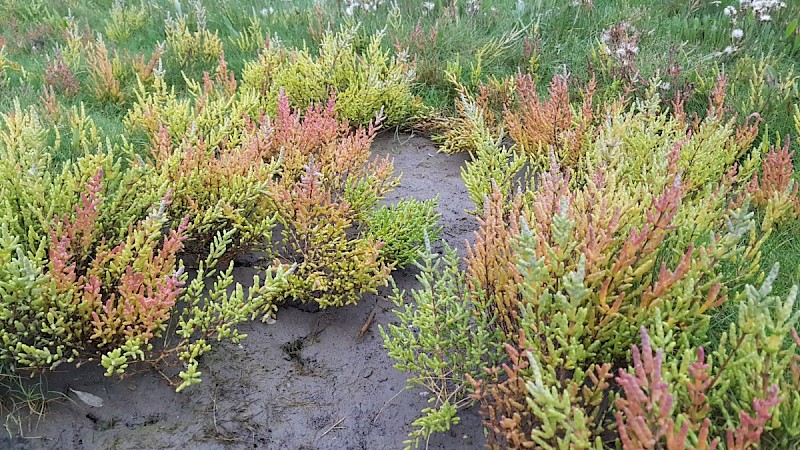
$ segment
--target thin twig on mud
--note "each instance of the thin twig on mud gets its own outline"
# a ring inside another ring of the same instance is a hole
[[[346,429],[346,427],[343,427],[339,425],[346,419],[346,416],[340,419],[332,425],[318,437],[315,440],[315,441],[320,439],[335,429]]]
[[[212,404],[212,416],[214,428],[217,435],[220,435],[219,429],[218,427],[216,415],[217,413],[216,392],[216,387],[211,396]]]
[[[383,405],[375,416],[372,421],[374,423],[385,408],[392,401],[403,392],[408,389],[409,389],[409,386],[405,386],[402,390],[399,391],[393,396],[388,400]]]
[[[403,146],[408,143],[412,139],[415,137],[415,134],[412,129],[412,131],[409,136],[405,141],[401,141],[400,137],[399,136],[399,130],[400,130],[399,126],[395,128],[395,138],[397,142],[398,142],[400,146]]]
[[[176,385],[175,381],[162,371],[161,368],[157,367],[154,366],[154,367],[158,374],[159,374],[167,381],[168,385],[172,386]]]
[[[377,300],[369,314],[358,335],[358,338],[363,338],[368,331],[371,325],[374,320],[376,314],[376,310],[378,306]]]

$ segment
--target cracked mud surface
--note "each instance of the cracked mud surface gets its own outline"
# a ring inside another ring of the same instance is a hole
[[[238,345],[220,344],[202,360],[203,382],[177,395],[158,373],[138,373],[121,381],[103,376],[102,370],[88,366],[49,375],[47,389],[69,395],[72,401],[51,402],[43,419],[25,424],[23,439],[0,441],[0,448],[39,449],[156,449],[175,448],[222,449],[254,448],[277,449],[401,449],[415,417],[428,403],[419,390],[406,389],[406,375],[393,369],[377,327],[394,321],[387,288],[378,295],[367,296],[356,306],[312,312],[289,306],[281,307],[275,324],[249,323],[240,328],[249,336]],[[410,197],[425,199],[438,196],[443,236],[463,257],[465,240],[470,239],[478,224],[465,211],[472,207],[459,173],[467,156],[438,154],[435,146],[426,138],[383,134],[373,143],[373,154],[393,156],[396,174],[403,173],[400,185],[387,197],[388,202]],[[462,422],[447,433],[433,436],[429,444],[430,449],[476,449],[485,443],[477,411],[462,413]],[[393,273],[397,286],[407,291],[418,286],[413,268]],[[102,396],[105,405],[94,409],[77,400],[70,388]],[[237,281],[246,284],[257,270],[243,266],[236,269]],[[376,318],[365,335],[359,338],[359,332],[374,308]]]

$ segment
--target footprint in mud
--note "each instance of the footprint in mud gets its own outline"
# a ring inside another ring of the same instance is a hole
[[[291,341],[290,341],[282,345],[281,349],[285,353],[287,357],[283,358],[288,361],[293,361],[297,362],[302,363],[301,356],[302,350],[305,345],[306,337],[302,337]]]
[[[139,428],[154,425],[159,423],[163,418],[163,414],[159,414],[149,414],[145,416],[138,416],[127,418],[123,420],[124,425],[129,428]]]
[[[94,429],[97,431],[106,431],[111,429],[115,427],[119,421],[118,417],[112,417],[109,419],[105,419],[98,416],[91,412],[88,412],[85,417],[91,421],[94,425]]]
[[[302,350],[309,345],[318,342],[318,338],[322,331],[322,329],[311,334],[284,343],[281,347],[286,356],[283,358],[287,361],[292,361],[296,363],[301,372],[306,372],[306,362],[302,356]]]

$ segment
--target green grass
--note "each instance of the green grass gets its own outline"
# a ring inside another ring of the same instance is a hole
[[[779,275],[773,285],[772,294],[785,298],[793,285],[800,285],[800,223],[789,223],[779,225],[765,242],[761,250],[762,255],[761,266],[766,273],[777,263],[780,269]],[[738,305],[733,302],[728,302],[718,308],[712,320],[710,341],[714,347],[718,344],[720,336],[723,332],[727,332],[729,325],[738,318]]]
[[[781,274],[776,281],[773,287],[775,293],[784,297],[793,285],[800,285],[800,224],[795,223],[781,225],[765,244],[762,250],[762,267],[769,268],[776,263],[780,264]]]
[[[5,418],[4,426],[5,433],[8,437],[21,436],[27,436],[33,433],[46,412],[49,403],[59,400],[70,400],[66,394],[49,390],[44,375],[39,375],[36,380],[28,379],[6,367],[0,367],[0,412]]]
[[[696,109],[702,110],[705,96],[717,72],[723,71],[732,76],[732,90],[744,96],[752,79],[751,66],[764,58],[777,74],[787,73],[796,62],[800,48],[792,48],[796,32],[785,38],[790,19],[800,11],[800,5],[794,5],[776,14],[772,22],[762,23],[753,18],[742,19],[738,25],[746,32],[740,50],[731,55],[712,56],[734,43],[729,34],[733,28],[720,6],[697,2],[645,0],[596,0],[592,7],[571,6],[569,2],[545,0],[519,2],[508,0],[484,1],[482,13],[467,17],[462,6],[456,16],[443,10],[450,2],[438,1],[433,11],[423,16],[419,2],[403,1],[395,12],[386,4],[377,12],[357,12],[351,17],[344,13],[341,2],[326,0],[318,10],[313,1],[273,2],[267,3],[244,0],[233,0],[228,2],[205,2],[207,28],[220,34],[231,69],[240,71],[245,61],[256,57],[256,50],[242,51],[234,44],[257,18],[264,36],[278,37],[289,47],[307,46],[313,51],[324,29],[357,24],[364,43],[374,32],[383,31],[387,34],[386,46],[399,42],[408,48],[419,63],[417,93],[430,105],[444,112],[451,112],[457,94],[445,75],[445,68],[457,63],[460,79],[469,86],[482,79],[508,76],[528,67],[528,59],[524,53],[524,40],[538,43],[538,77],[544,81],[566,69],[580,82],[585,82],[596,67],[591,60],[601,32],[621,22],[630,22],[640,34],[636,66],[644,81],[663,72],[670,63],[677,63],[682,69],[680,80],[698,87]],[[31,74],[33,85],[40,84],[45,54],[51,53],[55,45],[64,45],[65,18],[71,12],[81,31],[105,33],[115,23],[112,19],[113,2],[77,0],[59,2],[8,0],[0,12],[4,13],[0,22],[12,56]],[[145,18],[141,29],[131,30],[128,38],[116,41],[106,38],[120,53],[150,55],[157,42],[164,41],[164,19],[177,14],[176,3],[194,26],[193,7],[185,1],[147,0],[126,2],[130,11],[141,11]],[[771,119],[772,130],[786,133],[790,125],[778,112],[784,105],[773,95],[759,106],[761,115]],[[183,69],[192,78],[214,66],[200,63],[181,68],[167,55],[164,60],[169,80],[181,86]],[[503,51],[485,55],[480,52],[488,42],[501,39],[514,29],[523,31]],[[410,45],[409,35],[418,27],[426,37],[436,29],[436,37],[419,50]],[[609,89],[608,96],[620,93],[612,78],[600,73],[600,90]],[[786,101],[797,100],[797,87]],[[36,98],[22,93],[29,103]]]

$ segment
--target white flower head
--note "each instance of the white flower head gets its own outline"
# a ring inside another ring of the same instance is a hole
[[[372,12],[377,11],[379,7],[385,3],[385,0],[345,0],[346,7],[345,10],[345,14],[349,16],[353,16],[356,12],[360,10],[366,12]]]
[[[422,3],[422,7],[426,12],[430,11],[434,9],[435,5],[433,2],[432,2],[427,1]]]
[[[733,30],[732,29],[731,36],[734,40],[738,40],[743,38],[744,34],[743,30],[738,28]]]
[[[727,46],[723,51],[724,54],[729,55],[733,54],[736,49],[736,47],[732,46]]]
[[[760,22],[767,22],[771,21],[771,14],[786,7],[786,2],[778,0],[740,0],[740,7],[744,9],[748,9],[752,11]]]
[[[735,7],[731,5],[729,5],[724,8],[723,12],[725,16],[735,16],[737,13],[737,11]]]

